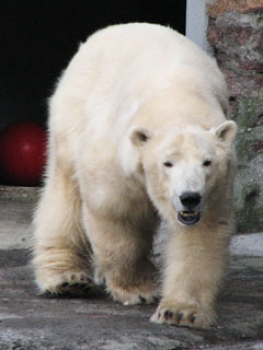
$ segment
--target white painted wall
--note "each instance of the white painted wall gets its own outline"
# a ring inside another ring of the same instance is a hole
[[[212,0],[187,0],[186,17],[186,36],[194,42],[204,50],[209,53],[211,53],[211,49],[207,41],[206,36],[206,32],[208,20],[206,13],[206,4]]]

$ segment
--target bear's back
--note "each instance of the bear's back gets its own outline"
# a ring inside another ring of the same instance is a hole
[[[205,99],[211,99],[210,95],[221,102],[223,109],[227,110],[228,98],[226,86],[223,78],[214,61],[209,57],[198,47],[188,39],[170,28],[155,24],[141,23],[133,23],[112,26],[99,31],[91,36],[79,49],[60,79],[57,89],[50,103],[50,119],[51,129],[55,131],[58,124],[59,133],[67,133],[75,142],[80,139],[81,130],[85,129],[90,139],[99,140],[115,140],[116,133],[112,133],[112,129],[118,130],[118,136],[122,135],[134,114],[141,104],[152,96],[158,95],[158,91],[176,84],[176,89],[182,89],[184,85],[187,91],[191,88],[203,94]],[[60,124],[63,116],[63,125]],[[197,87],[192,82],[196,82]]]
[[[101,77],[107,76],[107,81],[110,81],[109,75],[116,73],[121,78],[121,74],[129,70],[133,72],[133,80],[136,76],[135,72],[139,72],[143,69],[153,70],[157,68],[161,65],[178,65],[182,64],[196,69],[202,71],[204,75],[211,75],[211,79],[217,79],[221,84],[223,79],[214,60],[205,53],[196,45],[187,38],[170,28],[155,24],[143,23],[131,23],[127,24],[115,25],[99,31],[89,37],[87,41],[81,45],[79,50],[71,62],[67,70],[68,74],[71,71],[80,72],[83,78],[85,76],[85,72],[90,74],[94,73]],[[114,80],[116,84],[115,75]]]

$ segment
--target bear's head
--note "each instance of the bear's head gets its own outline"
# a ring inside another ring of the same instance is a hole
[[[207,211],[211,210],[216,211],[220,201],[230,199],[232,188],[233,176],[235,165],[235,155],[233,145],[236,132],[236,124],[232,121],[226,121],[219,126],[210,130],[205,130],[196,126],[190,126],[182,129],[176,128],[151,131],[145,128],[134,126],[130,129],[128,138],[129,142],[126,147],[126,161],[122,163],[127,176],[134,176],[145,185],[148,195],[162,217],[167,220],[175,220],[185,226],[194,225],[204,218]]]

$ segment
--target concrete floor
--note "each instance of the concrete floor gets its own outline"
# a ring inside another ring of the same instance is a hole
[[[30,226],[30,220],[36,197],[29,195],[14,197],[6,196],[2,194],[0,201],[0,350],[18,349],[33,350],[42,350],[46,349],[57,350],[149,350],[156,349],[164,350],[187,349],[216,349],[229,350],[240,349],[263,350],[263,257],[251,256],[242,257],[238,256],[233,257],[224,288],[218,302],[218,311],[219,317],[217,325],[206,330],[194,330],[183,328],[156,325],[149,322],[149,318],[157,305],[124,306],[113,302],[104,295],[90,295],[80,298],[67,297],[59,298],[42,297],[37,295],[32,276],[32,272],[29,264]]]

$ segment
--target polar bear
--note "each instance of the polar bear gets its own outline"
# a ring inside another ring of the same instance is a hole
[[[111,26],[92,35],[79,49],[60,79],[50,103],[48,162],[44,189],[34,219],[34,253],[33,264],[39,292],[57,294],[73,290],[79,287],[90,289],[93,284],[103,284],[114,299],[124,304],[151,303],[160,292],[161,302],[151,320],[155,322],[193,327],[206,327],[215,321],[214,304],[226,264],[229,239],[234,227],[231,205],[233,180],[235,169],[235,153],[233,143],[236,131],[235,123],[226,119],[228,107],[228,94],[226,84],[214,61],[186,38],[169,28],[158,25],[143,23],[128,24]],[[161,223],[164,228],[167,241],[163,254],[164,261],[160,279],[152,259],[152,246],[154,235]]]

